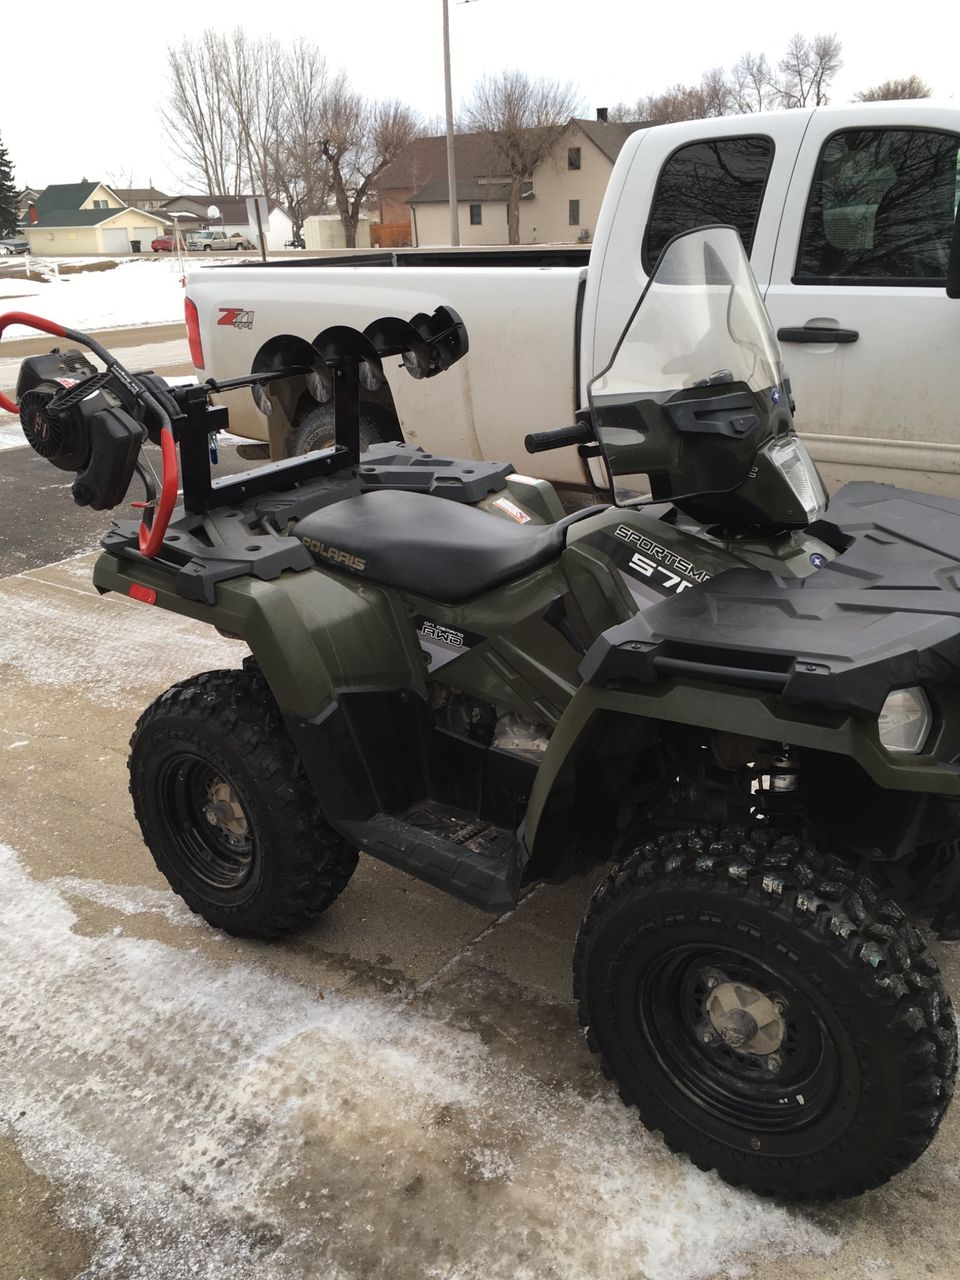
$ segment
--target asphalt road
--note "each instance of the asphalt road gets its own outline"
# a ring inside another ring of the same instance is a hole
[[[0,577],[25,571],[95,549],[113,517],[128,514],[122,507],[113,513],[93,511],[76,505],[69,494],[73,473],[58,470],[24,445],[0,448]],[[94,335],[102,344],[125,359],[125,352],[137,352],[130,359],[131,367],[149,366],[172,377],[191,374],[193,366],[183,363],[184,330],[182,323],[102,331]],[[51,350],[50,338],[6,341],[0,343],[0,387],[11,393],[19,359]],[[257,465],[238,458],[235,440],[220,441],[216,475],[225,475]],[[2,415],[4,442],[20,439],[15,419]],[[159,455],[151,446],[147,452],[159,472]],[[136,479],[129,494],[132,501],[140,496]]]

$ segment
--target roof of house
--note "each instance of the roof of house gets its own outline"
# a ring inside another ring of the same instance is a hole
[[[123,213],[130,212],[141,214],[145,219],[161,224],[164,220],[155,213],[126,207],[122,208],[81,210],[77,209],[69,209],[37,210],[37,220],[26,224],[24,229],[29,230],[37,227],[44,228],[74,228],[96,226],[108,221]]]
[[[164,199],[163,208],[168,209],[185,202],[201,206],[204,214],[209,206],[216,206],[219,211],[218,217],[226,224],[246,226],[249,221],[246,204],[247,196],[233,196],[204,193],[195,194],[188,193]],[[268,203],[269,213],[279,210],[284,213],[288,212],[276,201],[271,199]]]
[[[615,161],[628,137],[638,130],[651,127],[653,122],[640,121],[618,122],[573,118],[570,123],[578,126],[590,139],[611,161]]]
[[[504,202],[508,200],[511,183],[492,181],[480,182],[469,178],[461,180],[457,178],[457,202],[481,203],[486,202]],[[449,181],[445,178],[439,181],[428,183],[407,200],[407,204],[440,203],[448,203]]]
[[[66,184],[54,184],[45,188],[34,203],[38,213],[54,210],[79,210],[81,206],[101,184],[100,182],[85,182]]]
[[[411,142],[395,160],[382,171],[374,184],[377,190],[420,188],[445,178],[447,169],[446,135],[434,137],[422,137]],[[503,175],[503,163],[498,161],[493,133],[455,134],[455,160],[458,173],[467,178]]]
[[[128,189],[112,188],[115,194],[128,205],[141,205],[148,202],[160,202],[167,201],[170,197],[152,186],[147,188],[132,188]]]

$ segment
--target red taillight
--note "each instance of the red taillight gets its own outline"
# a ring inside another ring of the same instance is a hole
[[[186,297],[184,303],[186,327],[191,358],[194,365],[197,369],[204,369],[204,358],[201,339],[197,307],[190,298]]]
[[[155,604],[157,600],[157,590],[135,582],[130,584],[128,591],[128,595],[135,600],[148,604]]]

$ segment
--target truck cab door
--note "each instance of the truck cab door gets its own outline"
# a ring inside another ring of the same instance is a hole
[[[946,298],[945,277],[957,204],[959,136],[957,111],[914,103],[814,112],[805,133],[785,205],[766,301],[797,402],[797,424],[830,484],[858,477],[876,478],[876,468],[899,483],[960,493],[960,448],[956,434],[956,410],[960,393],[960,302]]]
[[[637,132],[625,145],[605,195],[590,262],[583,308],[581,376],[581,404],[586,404],[586,384],[606,365],[663,247],[674,236],[704,225],[727,224],[737,227],[762,293],[770,280],[778,228],[802,136],[811,113],[799,111],[675,123]]]

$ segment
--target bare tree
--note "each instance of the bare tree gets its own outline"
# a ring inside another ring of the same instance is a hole
[[[292,215],[294,237],[300,237],[305,218],[326,208],[330,194],[329,167],[318,149],[317,140],[321,136],[330,77],[326,61],[316,45],[300,39],[281,60],[277,76],[280,91],[267,114],[268,124],[262,145],[277,198]]]
[[[330,185],[344,229],[347,247],[355,247],[357,227],[364,202],[374,180],[421,131],[420,122],[411,110],[397,101],[368,102],[350,86],[344,74],[340,73],[329,85],[322,102],[320,128],[317,138],[318,151],[327,167]]]
[[[932,88],[928,85],[915,73],[908,77],[888,80],[864,90],[855,93],[854,100],[860,102],[885,101],[927,98],[932,95]]]
[[[580,104],[572,85],[544,79],[532,80],[520,71],[506,71],[483,77],[477,84],[463,112],[465,125],[472,131],[490,131],[493,149],[510,181],[508,200],[508,239],[511,244],[520,243],[519,214],[523,183],[531,179],[533,171],[547,156],[570,118],[576,115]]]
[[[781,103],[781,88],[764,52],[758,55],[749,52],[742,55],[734,65],[731,74],[730,91],[733,114],[745,114],[766,111]]]
[[[780,87],[781,105],[790,108],[825,105],[828,101],[828,93],[831,83],[842,66],[842,46],[837,34],[818,34],[811,39],[797,32],[790,40],[786,52],[778,65],[783,77]]]
[[[179,47],[168,49],[169,99],[162,115],[173,151],[184,166],[190,181],[200,181],[207,192],[221,194],[240,194],[242,155],[237,144],[237,134],[228,85],[229,50],[225,37],[208,29],[197,42],[184,41]]]

